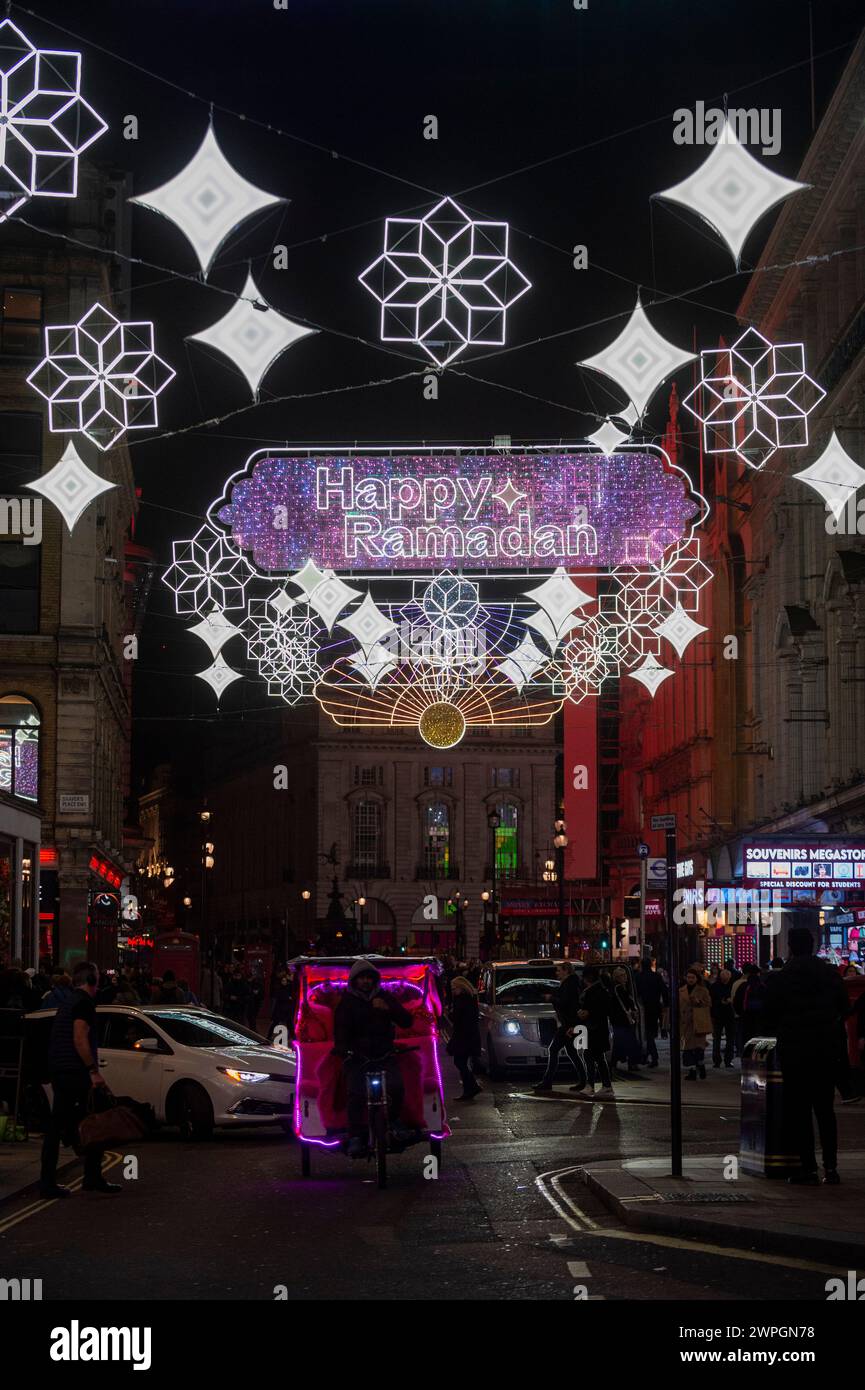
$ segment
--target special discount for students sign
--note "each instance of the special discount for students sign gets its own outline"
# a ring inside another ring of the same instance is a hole
[[[826,839],[808,841],[753,840],[743,844],[743,878],[746,886],[782,888],[786,886],[803,889],[840,889],[865,891],[865,840]]]

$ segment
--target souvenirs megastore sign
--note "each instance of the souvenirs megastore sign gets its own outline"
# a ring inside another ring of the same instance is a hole
[[[865,891],[865,840],[833,839],[816,840],[754,840],[743,844],[743,877],[745,884],[760,887],[811,889],[840,889]]]

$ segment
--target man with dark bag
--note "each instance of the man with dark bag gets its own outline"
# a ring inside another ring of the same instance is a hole
[[[58,1008],[49,1041],[48,1060],[53,1096],[52,1110],[43,1141],[40,1186],[41,1197],[54,1199],[72,1196],[70,1190],[57,1185],[56,1173],[61,1139],[74,1146],[78,1144],[79,1125],[87,1113],[91,1096],[106,1085],[99,1071],[95,1031],[96,1019],[95,997],[98,991],[99,975],[97,967],[89,962],[79,962],[72,974],[72,996]],[[118,1193],[120,1186],[106,1182],[102,1175],[102,1149],[96,1146],[84,1148],[84,1173],[83,1190],[105,1193]]]

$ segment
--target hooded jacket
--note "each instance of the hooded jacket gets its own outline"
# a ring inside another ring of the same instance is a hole
[[[347,986],[334,1012],[334,1051],[343,1058],[350,1052],[369,1058],[379,1058],[393,1050],[396,1027],[409,1028],[412,1022],[412,1014],[397,1001],[381,990],[379,971],[367,959],[358,959],[351,967]],[[356,987],[355,981],[363,973],[373,974],[376,983],[370,994],[366,995]],[[384,1001],[386,1009],[375,1006],[376,998]]]

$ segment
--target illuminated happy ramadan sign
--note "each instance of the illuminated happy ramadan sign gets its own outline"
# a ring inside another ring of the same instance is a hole
[[[295,454],[253,456],[244,475],[233,479],[215,514],[260,571],[292,573],[311,558],[321,567],[337,570],[434,570],[455,562],[468,569],[597,568],[657,562],[668,547],[684,537],[697,509],[682,474],[666,470],[659,454],[642,450],[606,456],[586,453],[474,454],[299,456]]]

